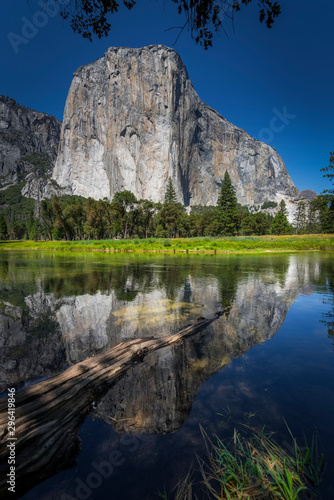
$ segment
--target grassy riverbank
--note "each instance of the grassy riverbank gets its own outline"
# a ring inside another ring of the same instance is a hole
[[[0,250],[18,250],[87,251],[116,252],[149,252],[205,254],[246,253],[309,251],[334,251],[334,235],[320,235],[304,235],[237,237],[213,238],[215,237],[181,238],[174,239],[158,238],[123,240],[104,240],[98,241],[94,240],[80,241],[0,241]]]

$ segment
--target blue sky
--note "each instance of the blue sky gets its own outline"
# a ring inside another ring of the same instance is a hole
[[[332,29],[334,18],[334,2],[330,0],[281,0],[282,14],[270,31],[257,21],[256,0],[253,5],[245,7],[235,17],[235,32],[228,26],[229,39],[222,33],[214,42],[214,47],[206,51],[191,39],[188,32],[183,33],[174,48],[180,55],[187,67],[190,78],[200,98],[234,124],[244,129],[251,135],[272,145],[282,157],[293,181],[299,189],[313,189],[318,193],[331,186],[328,180],[323,178],[320,168],[327,166],[334,143],[334,58]],[[41,8],[36,0],[30,0],[32,7],[28,7],[27,0],[0,3],[0,94],[7,95],[29,107],[52,114],[61,120],[67,94],[74,71],[79,67],[101,57],[109,46],[138,47],[151,44],[173,45],[178,32],[166,29],[182,24],[182,20],[171,0],[141,0],[131,13],[123,9],[111,19],[112,29],[108,38],[90,42],[73,33],[69,26],[56,12],[54,17],[37,15]],[[25,36],[25,42],[15,44],[11,34]],[[40,25],[30,30],[24,31],[29,23]]]

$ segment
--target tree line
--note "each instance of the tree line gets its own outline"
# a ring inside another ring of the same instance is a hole
[[[194,206],[188,214],[184,206],[178,202],[174,186],[170,178],[168,182],[163,203],[157,203],[147,200],[137,200],[133,192],[125,191],[116,193],[112,201],[81,198],[77,196],[66,196],[43,200],[39,207],[39,213],[36,218],[32,210],[27,221],[8,221],[0,214],[0,239],[69,240],[128,238],[145,238],[154,237],[161,238],[247,235],[325,233],[334,232],[334,190],[326,191],[310,202],[306,199],[298,202],[293,225],[288,222],[286,204],[282,199],[275,216],[265,213],[260,209],[273,208],[276,204],[272,202],[266,202],[260,207],[248,208],[239,204],[229,175],[226,170],[222,183],[216,206]],[[332,180],[333,176],[330,168],[326,175]]]

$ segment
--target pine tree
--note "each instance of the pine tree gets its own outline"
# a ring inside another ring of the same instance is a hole
[[[175,204],[177,203],[177,199],[176,192],[174,187],[173,182],[171,178],[169,178],[166,189],[165,195],[164,204]]]
[[[297,208],[295,213],[295,217],[294,221],[296,229],[296,234],[302,234],[303,230],[304,232],[306,228],[306,204],[304,200],[300,200],[298,203]]]
[[[334,151],[332,152],[330,152],[330,154],[329,165],[326,167],[321,169],[321,171],[328,172],[322,176],[330,179],[330,181],[334,183]],[[334,189],[329,189],[331,190],[325,190],[324,193],[329,193],[334,195]]]
[[[325,190],[320,196],[323,195],[327,198],[327,212],[326,216],[322,222],[322,232],[334,232],[334,151],[330,152],[329,165],[321,170],[327,172],[323,176],[328,178],[333,184],[333,188]]]
[[[221,186],[220,194],[217,201],[217,213],[215,219],[215,231],[217,235],[233,235],[237,234],[239,222],[238,213],[238,204],[234,186],[233,186],[228,172],[226,170]]]
[[[286,204],[284,200],[282,199],[280,204],[280,208],[278,212],[274,218],[272,222],[271,229],[271,234],[281,235],[284,234],[289,234],[291,231],[291,227],[288,221],[287,216]]]
[[[283,213],[286,217],[287,215],[286,203],[284,199],[282,199],[279,206],[279,211]]]
[[[7,240],[8,238],[8,230],[6,222],[4,217],[1,213],[0,215],[0,240]]]

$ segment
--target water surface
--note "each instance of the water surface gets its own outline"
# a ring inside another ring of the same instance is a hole
[[[332,422],[334,410],[333,321],[334,259],[332,254],[303,254],[251,256],[128,256],[40,252],[0,252],[0,298],[1,392],[14,385],[19,389],[59,373],[72,365],[129,339],[151,336],[162,337],[230,305],[230,314],[217,320],[204,331],[177,345],[160,350],[146,357],[143,363],[136,364],[101,399],[82,425],[79,432],[82,443],[76,464],[36,486],[23,496],[26,500],[79,498],[130,500],[157,498],[157,490],[172,488],[192,464],[196,481],[196,454],[205,455],[199,424],[211,435],[217,433],[223,437],[230,436],[234,428],[222,427],[220,414],[228,407],[234,415],[244,412],[256,412],[253,425],[269,424],[281,440],[281,433],[287,434],[283,416],[298,438],[310,433],[315,425],[318,429],[320,447],[327,457],[327,474],[322,487],[323,499],[334,497],[329,471],[334,468],[334,432]]]

